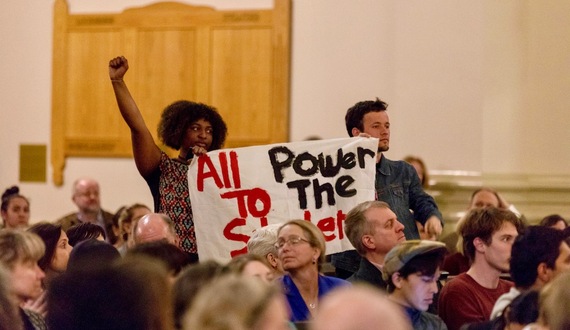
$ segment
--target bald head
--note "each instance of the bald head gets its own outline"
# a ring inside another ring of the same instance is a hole
[[[178,238],[175,232],[174,227],[171,219],[167,215],[156,213],[149,213],[140,218],[136,223],[134,229],[134,241],[135,245],[143,243],[161,240],[165,240],[172,244],[178,245]]]
[[[98,213],[101,207],[100,204],[100,190],[98,182],[96,180],[89,178],[82,178],[75,181],[73,185],[72,200],[76,205],[81,213],[89,214],[90,213]]]
[[[392,302],[382,293],[377,289],[370,286],[359,285],[348,287],[344,287],[336,290],[324,297],[320,303],[319,310],[311,326],[311,330],[362,330],[370,329],[387,330],[398,329],[411,330],[412,328],[407,318],[401,309]]]

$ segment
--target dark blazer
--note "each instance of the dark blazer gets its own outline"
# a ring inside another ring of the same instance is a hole
[[[387,283],[383,280],[381,271],[378,268],[365,258],[363,257],[360,262],[359,269],[350,277],[347,280],[354,283],[357,282],[366,282],[383,290],[386,291],[387,287]]]

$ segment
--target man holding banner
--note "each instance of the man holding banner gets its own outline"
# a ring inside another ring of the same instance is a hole
[[[416,219],[421,222],[429,236],[437,236],[441,233],[443,225],[442,217],[433,198],[424,192],[416,172],[412,166],[403,161],[393,161],[386,158],[382,153],[389,150],[390,134],[390,125],[389,118],[386,112],[388,104],[378,99],[371,101],[363,101],[357,103],[347,111],[345,118],[346,129],[349,135],[354,137],[359,136],[378,138],[376,171],[375,182],[376,199],[388,203],[392,211],[396,214],[398,221],[404,225],[404,232],[407,239],[420,239],[415,222]],[[331,259],[339,277],[345,278],[357,271],[360,263],[360,257],[356,251],[348,251],[340,254],[333,255]]]

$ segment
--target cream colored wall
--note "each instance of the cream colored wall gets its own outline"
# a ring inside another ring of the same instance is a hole
[[[459,170],[481,172],[485,174],[547,174],[570,175],[570,155],[565,145],[570,138],[566,124],[570,118],[564,97],[570,86],[570,34],[569,5],[562,1],[461,1],[439,0],[426,1],[348,0],[293,0],[292,43],[291,140],[297,141],[314,134],[327,138],[345,136],[343,117],[346,109],[357,101],[378,96],[390,103],[389,113],[392,121],[392,147],[386,156],[396,159],[410,153],[422,156],[432,170]],[[138,174],[131,159],[68,159],[64,187],[53,187],[50,168],[47,184],[18,184],[19,144],[49,144],[50,127],[52,0],[0,1],[0,107],[0,190],[17,183],[32,202],[32,220],[53,219],[75,208],[70,200],[71,181],[79,176],[88,175],[101,181],[104,206],[112,212],[121,205],[136,202],[151,204],[151,198],[145,183]],[[111,12],[152,2],[137,0],[68,0],[72,12]],[[265,8],[272,5],[272,0],[196,0],[188,3],[209,5],[221,8]]]

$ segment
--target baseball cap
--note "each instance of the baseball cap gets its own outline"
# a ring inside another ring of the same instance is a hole
[[[426,240],[408,240],[400,243],[390,250],[386,256],[382,272],[383,279],[387,282],[391,275],[397,272],[405,266],[409,261],[418,256],[435,251],[441,251],[443,254],[447,249],[445,244],[441,242]]]

